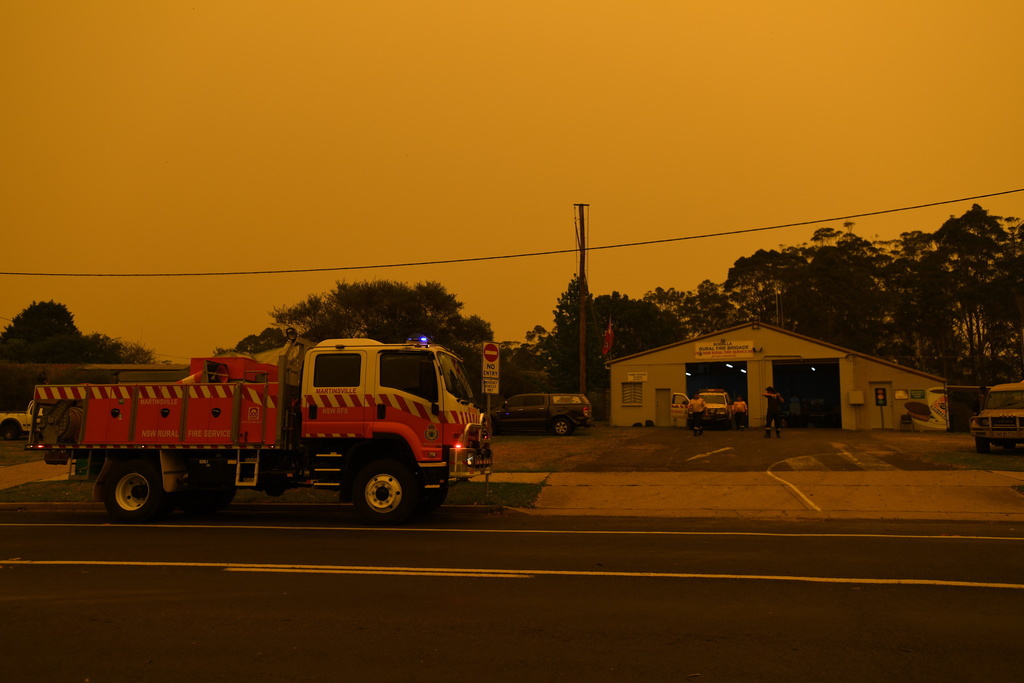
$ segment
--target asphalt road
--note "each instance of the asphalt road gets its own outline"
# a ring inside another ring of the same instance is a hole
[[[1018,680],[1024,660],[1019,631],[1024,605],[1024,531],[1009,525],[959,523],[747,523],[716,521],[551,519],[442,515],[423,526],[395,529],[366,528],[345,514],[322,508],[301,516],[230,512],[192,525],[112,526],[98,513],[33,513],[0,525],[0,598],[5,606],[0,635],[5,645],[4,678],[11,681],[239,681],[372,681],[675,680],[727,681],[858,680]]]

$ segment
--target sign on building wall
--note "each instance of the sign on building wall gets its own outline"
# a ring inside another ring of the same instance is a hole
[[[626,382],[646,382],[648,377],[648,372],[630,372],[626,375],[627,377]]]
[[[700,360],[711,361],[736,359],[734,360],[753,359],[753,340],[736,341],[723,339],[715,342],[697,342],[695,349],[695,357]]]

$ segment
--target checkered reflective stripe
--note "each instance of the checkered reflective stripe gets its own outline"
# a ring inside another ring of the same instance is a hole
[[[179,385],[138,385],[140,399],[181,399],[184,395],[184,388]]]
[[[72,386],[61,386],[41,385],[35,387],[35,400],[40,401],[67,400],[84,400],[87,396],[87,391],[90,387],[80,385]]]
[[[446,411],[438,415],[432,414],[430,401],[419,399],[403,393],[391,392],[382,392],[376,395],[371,394],[339,393],[305,394],[306,405],[316,406],[320,409],[345,408],[356,410],[371,411],[378,405],[385,405],[391,410],[397,410],[411,418],[436,425],[445,424],[466,424],[479,421],[479,410]],[[328,432],[314,431],[315,421],[305,424],[307,437],[326,438],[363,438],[364,434],[348,432]],[[336,419],[332,418],[322,418],[325,423],[332,421],[343,422],[373,421],[376,415],[364,412],[362,416],[355,414]]]
[[[456,424],[472,424],[480,421],[480,416],[481,414],[479,410],[464,410],[462,411],[447,411],[445,414],[446,417],[445,422]]]
[[[135,443],[127,444],[104,444],[100,443],[78,444],[59,443],[57,444],[38,444],[33,446],[33,450],[62,450],[131,449],[138,450],[141,446]],[[154,453],[160,450],[219,450],[239,451],[239,446],[235,444],[192,444],[188,443],[166,444],[162,443],[158,445],[147,445],[143,447]],[[277,446],[256,445],[260,450],[275,450]],[[248,446],[249,450],[254,447]]]
[[[307,405],[315,405],[321,408],[375,408],[379,403],[415,417],[435,423],[467,424],[479,421],[480,414],[479,410],[446,411],[436,416],[432,414],[429,402],[423,399],[415,399],[407,395],[384,391],[375,397],[371,394],[306,394],[305,398]]]
[[[429,403],[424,400],[411,400],[405,396],[394,393],[381,393],[378,397],[381,404],[385,405],[389,408],[393,408],[421,419],[436,423],[440,421],[439,416],[435,416],[430,412]]]
[[[133,385],[107,385],[105,386],[87,386],[89,398],[94,399],[123,400],[130,400],[132,396]]]
[[[321,408],[371,408],[375,406],[374,398],[370,393],[363,396],[353,393],[338,393],[336,394],[309,394],[305,395],[305,400],[307,405],[315,405]]]
[[[197,385],[188,385],[188,394],[190,399],[205,398],[205,399],[216,398],[233,398],[233,386],[222,384],[201,384]]]

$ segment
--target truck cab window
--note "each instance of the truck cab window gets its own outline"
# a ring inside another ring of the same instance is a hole
[[[313,386],[318,387],[359,387],[361,380],[361,356],[357,354],[324,354],[318,356],[315,363],[313,377]]]
[[[438,386],[437,377],[433,360],[433,354],[429,353],[385,352],[380,355],[380,386],[400,390],[435,403],[438,399]]]
[[[473,390],[461,361],[456,357],[443,352],[438,354],[438,358],[446,388],[455,398],[469,402],[474,402]]]

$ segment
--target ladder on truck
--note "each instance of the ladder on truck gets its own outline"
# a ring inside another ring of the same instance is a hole
[[[312,483],[314,487],[338,487],[340,483],[343,470],[343,464],[344,454],[333,451],[328,453],[317,453],[314,458],[314,461],[311,473],[313,479]]]
[[[235,483],[236,487],[244,486],[255,487],[257,483],[259,473],[260,455],[259,449],[247,452],[239,449],[236,461],[236,476]]]

